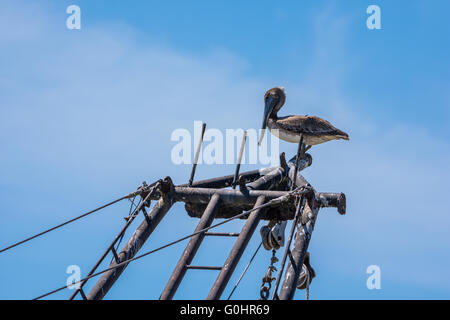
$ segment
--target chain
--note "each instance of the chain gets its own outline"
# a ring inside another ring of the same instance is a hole
[[[260,290],[260,296],[261,296],[260,300],[266,300],[268,299],[271,287],[271,282],[277,278],[273,277],[272,278],[272,273],[277,270],[274,264],[279,261],[277,257],[275,255],[277,250],[273,249],[272,252],[271,262],[265,275],[262,279],[262,284]]]

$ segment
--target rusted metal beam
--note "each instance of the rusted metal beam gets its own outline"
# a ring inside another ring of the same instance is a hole
[[[260,220],[290,220],[294,219],[295,211],[295,207],[292,203],[284,203],[277,207],[271,207],[261,213]],[[316,193],[316,198],[320,200],[320,207],[336,207],[341,214],[345,213],[345,195],[341,193]],[[215,217],[218,218],[225,219],[230,218],[238,214],[244,210],[251,208],[251,204],[246,204],[237,206],[231,205],[226,205],[222,203],[219,207]],[[205,203],[195,202],[197,203],[187,202],[185,207],[190,217],[201,218],[205,207]],[[300,180],[300,175],[298,175],[298,180]]]
[[[199,188],[179,187],[175,187],[173,197],[174,201],[191,202],[202,203],[207,204],[212,196],[217,193],[221,197],[221,201],[224,205],[231,206],[241,206],[245,205],[249,206],[253,206],[259,196],[264,195],[268,201],[288,194],[287,191],[252,190],[244,192],[239,191],[241,190],[223,189]]]
[[[172,299],[182,280],[197,251],[205,236],[205,233],[199,233],[191,238],[173,272],[160,297],[160,300],[167,300]],[[212,197],[194,232],[197,232],[210,226],[214,219],[220,201],[220,197],[216,192]]]
[[[296,290],[297,284],[302,268],[320,207],[337,207],[340,214],[345,214],[346,206],[345,195],[341,193],[323,193],[311,192],[307,198],[299,220],[292,250],[291,251],[291,258],[289,261],[285,276],[280,292],[278,296],[280,300],[289,300],[293,298]],[[297,173],[296,180],[296,187],[310,185],[306,179],[299,173]],[[294,166],[291,161],[288,164],[290,169],[288,175],[291,180],[294,181]]]
[[[216,300],[220,298],[239,261],[251,238],[260,220],[260,211],[265,209],[253,211],[248,218],[243,228],[219,274],[210,292],[207,297],[207,300]],[[255,207],[262,205],[265,201],[265,196],[259,196],[256,202]]]
[[[263,215],[267,210],[257,210],[250,214],[231,251],[207,298],[211,300],[219,299],[223,292],[240,259],[260,220]],[[262,177],[246,186],[245,193],[244,194],[254,193],[258,189],[267,189],[274,188],[282,182],[286,175],[286,168],[278,166]],[[256,207],[262,204],[269,199],[264,195],[259,195],[254,206]],[[280,162],[284,162],[284,154],[281,155]]]
[[[320,207],[335,207],[341,215],[345,215],[346,211],[346,198],[344,193],[318,193],[317,192],[316,197],[320,204]]]
[[[154,206],[149,214],[148,213],[149,220],[145,219],[137,229],[127,243],[123,247],[118,255],[120,262],[133,258],[171,207],[174,202],[172,196],[174,192],[170,191],[160,198]],[[122,266],[106,272],[102,276],[88,294],[87,298],[90,300],[99,300],[103,298],[122,273],[128,264]],[[110,265],[110,267],[117,265],[116,261],[113,261]]]
[[[311,196],[305,204],[297,229],[294,245],[291,251],[293,264],[289,261],[285,276],[279,295],[279,300],[289,300],[293,299],[297,285],[307,251],[318,213],[320,205],[313,195]]]
[[[196,181],[194,181],[190,187],[211,188],[224,188],[229,187],[233,184],[234,175],[228,175],[226,176]],[[245,183],[249,183],[254,181],[264,175],[276,168],[275,166],[270,168],[266,168],[253,170],[241,173],[238,175],[243,179]],[[188,184],[182,184],[178,187],[188,187]]]
[[[285,177],[285,169],[281,167],[278,167],[269,173],[250,184],[245,187],[250,190],[267,190],[272,187],[276,185],[279,182]]]

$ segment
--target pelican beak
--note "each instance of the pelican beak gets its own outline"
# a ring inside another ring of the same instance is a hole
[[[278,102],[278,99],[270,96],[266,98],[265,105],[263,120],[262,125],[260,138],[258,144],[259,145],[261,145],[265,132],[266,127],[269,116],[274,108]]]

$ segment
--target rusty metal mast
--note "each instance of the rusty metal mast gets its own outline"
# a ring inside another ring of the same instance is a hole
[[[184,202],[186,210],[191,217],[199,218],[199,222],[159,299],[164,300],[173,298],[187,271],[191,269],[214,270],[220,271],[206,299],[220,299],[242,255],[261,220],[277,221],[294,220],[288,242],[285,249],[283,262],[273,292],[272,299],[288,300],[293,298],[297,284],[303,265],[319,209],[323,207],[335,207],[342,216],[346,209],[346,199],[344,193],[322,193],[315,191],[299,172],[312,164],[312,158],[309,154],[302,152],[303,146],[300,140],[298,155],[286,163],[283,152],[280,156],[280,165],[275,167],[239,173],[240,159],[234,175],[193,182],[197,162],[195,160],[188,185],[174,186],[169,176],[149,186],[143,185],[136,193],[143,199],[129,217],[125,225],[89,273],[88,277],[94,274],[96,270],[110,252],[114,258],[110,265],[87,295],[82,289],[88,279],[82,281],[70,298],[74,299],[79,292],[84,300],[98,300],[104,297],[127,267],[129,259],[133,259],[175,202]],[[229,236],[237,238],[223,266],[196,266],[191,264],[205,236]],[[203,230],[211,226],[214,219],[231,218],[251,208],[256,209],[246,216],[246,221],[240,233],[216,233]],[[142,212],[143,221],[120,251],[116,251],[115,246],[131,223]],[[277,204],[258,209],[264,203],[290,194],[289,189],[309,189],[300,198],[287,201],[277,201]],[[278,287],[281,282],[285,259],[287,263],[286,273],[279,292]],[[197,160],[205,128],[204,124],[196,155]],[[151,200],[157,200],[151,211],[146,213]],[[291,250],[290,246],[292,239],[294,243]],[[233,189],[238,184],[239,190]]]

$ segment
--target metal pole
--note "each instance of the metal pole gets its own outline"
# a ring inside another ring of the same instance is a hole
[[[295,187],[297,179],[296,179],[299,167],[299,161],[301,157],[301,156],[304,152],[303,151],[303,134],[301,134],[299,142],[298,147],[295,164],[294,173],[294,179],[292,182],[291,190],[293,190]]]
[[[193,164],[189,181],[189,186],[192,186],[193,181],[200,152],[202,143],[203,142],[204,134],[206,127],[206,123],[203,123],[202,128],[201,135],[199,139]]]
[[[294,296],[298,279],[300,275],[315,223],[320,205],[322,205],[316,199],[316,193],[314,192],[305,202],[302,213],[299,220],[300,222],[298,226],[294,241],[293,249],[292,249],[285,276],[280,292],[279,297],[280,300],[291,300]],[[295,176],[295,169],[293,163],[288,163],[290,169],[288,175],[291,180],[297,182],[294,184],[298,187],[301,186],[310,185],[299,172]],[[342,196],[336,197],[342,201],[336,201],[335,203],[342,212],[345,213],[345,195],[342,194]],[[330,194],[323,194],[324,199],[321,200],[322,204],[334,202],[329,199]]]
[[[191,187],[207,188],[223,188],[231,186],[234,178],[234,174],[225,176],[214,178],[196,181],[192,183]],[[245,183],[249,183],[254,181],[262,176],[267,173],[276,168],[275,166],[270,168],[258,169],[244,172],[239,175]],[[177,187],[188,187],[190,184],[182,184]]]
[[[190,202],[195,203],[202,203],[206,204],[209,203],[211,197],[216,193],[221,196],[221,201],[224,205],[232,207],[240,206],[242,205],[253,206],[259,196],[264,195],[269,200],[283,196],[289,193],[289,191],[256,190],[247,190],[245,193],[238,190],[226,189],[196,188],[180,187],[174,187],[174,193],[173,197],[174,201]]]
[[[289,261],[284,281],[281,288],[279,296],[279,300],[289,300],[293,299],[298,279],[300,275],[309,244],[312,234],[319,209],[319,205],[313,196],[311,199],[306,202],[303,211],[297,231],[293,248],[291,252],[292,260]]]
[[[209,300],[218,300],[221,296],[242,255],[258,224],[260,220],[260,214],[261,210],[256,210],[251,213],[246,222],[227,259],[222,268],[222,269],[206,299]],[[256,202],[255,207],[261,205],[265,202],[265,196],[259,196]]]
[[[134,257],[139,250],[171,207],[173,203],[172,196],[172,192],[170,192],[159,199],[152,209],[148,216],[149,220],[145,219],[136,230],[128,242],[124,246],[118,255],[119,259],[119,263]],[[103,298],[122,273],[128,264],[125,265],[104,273],[89,293],[86,299],[93,300],[99,300]],[[111,267],[117,264],[117,263],[114,259],[110,266]]]
[[[295,227],[297,224],[299,220],[300,212],[299,212],[302,205],[303,200],[303,196],[301,196],[298,202],[298,203],[294,220],[292,224],[291,229],[289,236],[280,266],[280,268],[273,291],[272,298],[272,300],[277,299],[278,295],[277,291],[279,286],[284,269],[285,264],[287,257],[290,253],[290,247],[295,229]]]
[[[236,167],[234,176],[232,184],[232,187],[234,190],[237,184],[238,177],[241,163],[245,145],[247,135],[247,131],[244,131],[242,140],[239,154],[238,159],[237,165]]]
[[[272,300],[278,298],[278,289],[284,269],[286,260],[288,255],[291,255],[290,249],[291,243],[296,226],[299,220],[300,212],[301,208],[303,204],[303,196],[301,196],[298,202],[295,215],[294,221],[293,221],[287,244],[284,252],[278,275],[276,279],[276,283],[274,287],[272,296]],[[292,180],[291,189],[292,191],[296,186],[298,169],[299,165],[299,161],[303,153],[303,134],[301,134],[298,146],[295,163],[294,170],[294,179]]]
[[[188,264],[190,265],[201,243],[205,236],[205,233],[200,233],[191,238],[176,266],[167,284],[160,297],[160,300],[168,300],[172,299],[182,280],[186,272]],[[211,199],[196,228],[195,231],[196,232],[210,226],[214,219],[220,201],[220,197],[218,194],[214,194]]]

